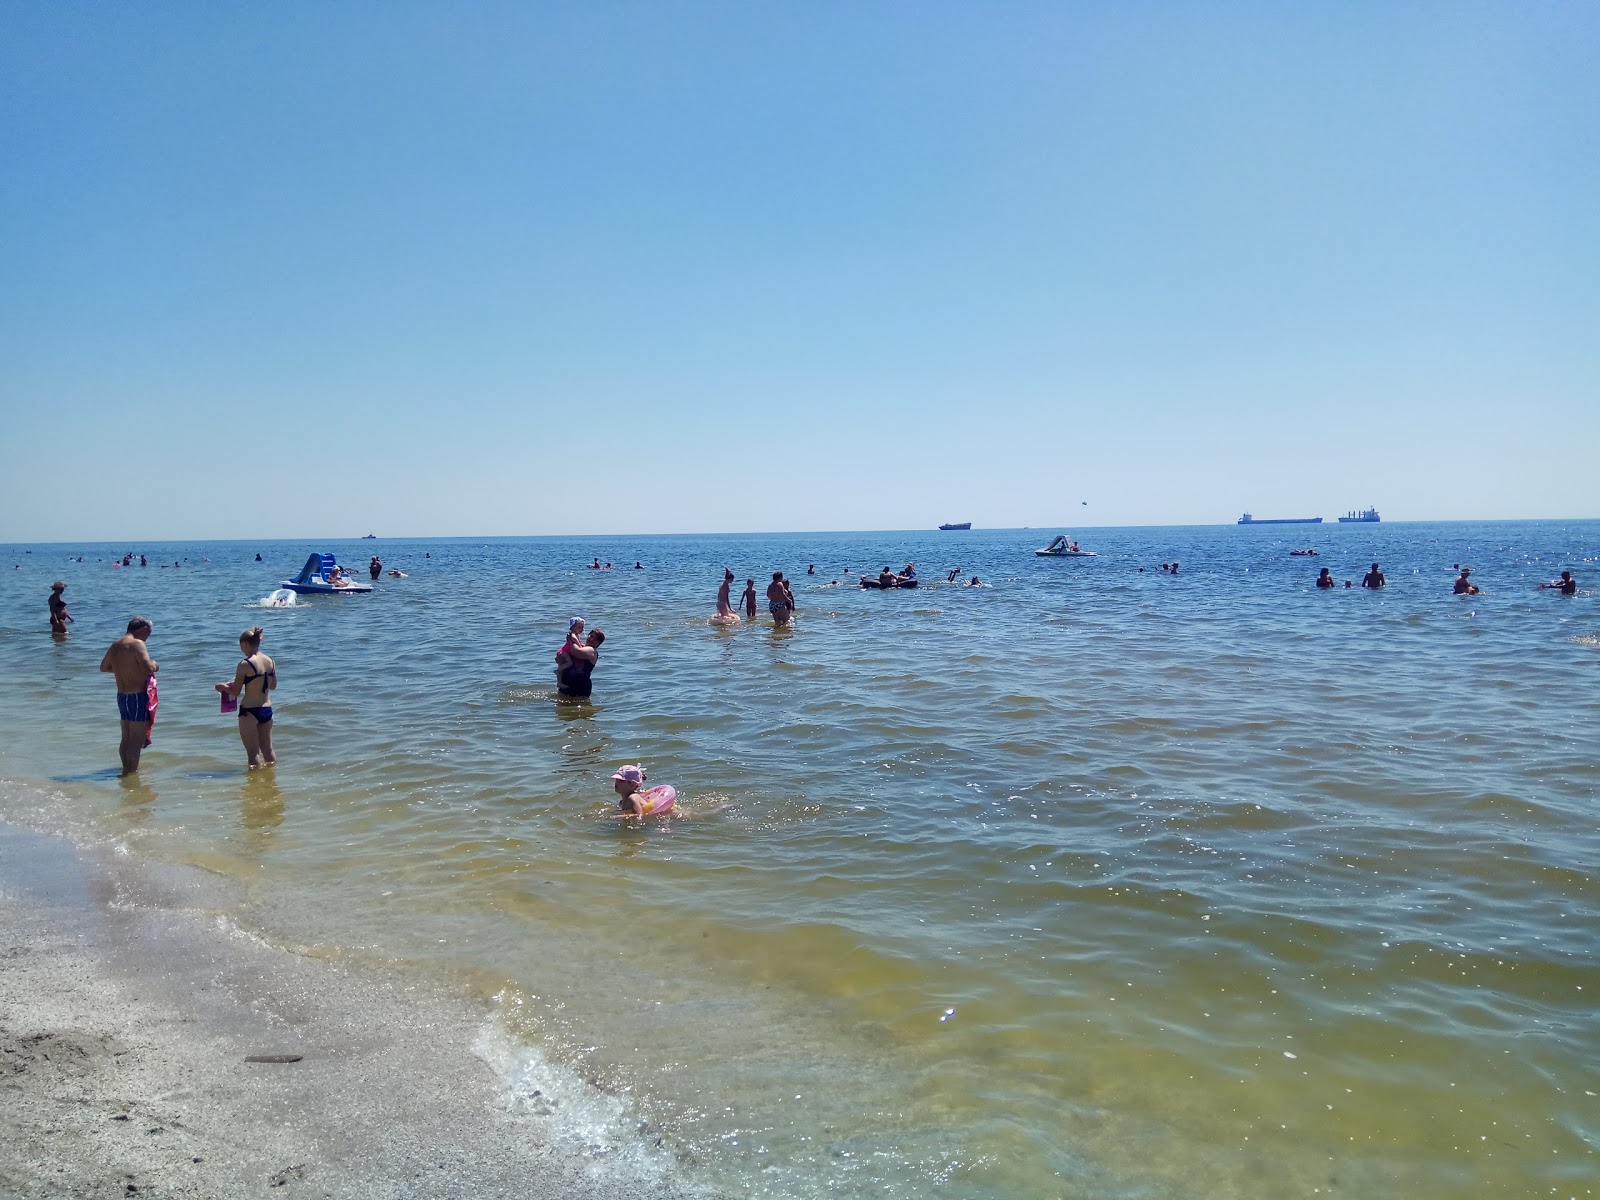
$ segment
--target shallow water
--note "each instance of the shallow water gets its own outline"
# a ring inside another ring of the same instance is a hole
[[[1594,1194],[1600,1093],[1597,837],[1600,522],[1077,530],[1100,559],[1036,559],[1051,531],[137,546],[178,567],[111,568],[118,546],[0,547],[1,776],[44,785],[54,798],[10,816],[237,877],[252,900],[237,917],[285,945],[464,980],[503,1002],[481,1045],[521,1105],[568,1105],[597,1155],[668,1154],[686,1175],[739,1194],[927,1197]],[[153,616],[163,695],[154,745],[137,782],[116,779],[113,689],[97,662],[133,610]],[[210,683],[231,676],[237,631],[259,621],[280,671],[277,771],[250,775]],[[372,549],[411,574],[374,593],[263,610],[257,602],[323,547],[357,566]],[[780,568],[796,578],[796,626],[707,625],[722,562],[760,582]],[[640,828],[610,820],[610,771],[632,760],[678,788],[688,815]],[[554,700],[550,660],[573,613],[608,632],[591,705]],[[827,581],[915,558],[925,586],[881,595]],[[1384,593],[1310,588],[1319,565],[1354,579],[1376,557],[1391,581]],[[49,580],[61,577],[77,622],[64,644],[43,633]],[[1586,587],[1572,599],[1533,589],[1566,566]],[[1471,564],[1484,596],[1451,597],[1452,563]],[[957,562],[992,588],[943,586]],[[549,1086],[554,1072],[585,1082],[587,1101]]]

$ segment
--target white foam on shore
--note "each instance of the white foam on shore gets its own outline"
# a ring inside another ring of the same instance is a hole
[[[540,1139],[589,1163],[593,1171],[615,1183],[656,1191],[670,1179],[677,1195],[703,1194],[679,1176],[677,1159],[625,1098],[588,1083],[573,1070],[555,1062],[539,1048],[515,1036],[499,1013],[484,1023],[472,1045],[472,1051],[490,1067],[500,1083],[507,1113],[537,1125]],[[500,1005],[517,1002],[503,992],[494,998]]]

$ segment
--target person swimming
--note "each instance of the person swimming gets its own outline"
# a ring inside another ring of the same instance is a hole
[[[648,776],[641,765],[624,765],[613,774],[614,789],[619,798],[617,818],[664,815],[674,810],[676,803],[676,790],[670,785],[659,785],[646,789],[642,787]]]

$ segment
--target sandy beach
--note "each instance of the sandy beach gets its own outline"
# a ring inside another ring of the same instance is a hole
[[[462,998],[425,995],[395,982],[268,946],[212,912],[227,883],[202,871],[158,872],[8,825],[0,825],[0,1143],[0,1193],[23,1197],[410,1196],[607,1197],[642,1194],[638,1179],[608,1178],[604,1164],[546,1137],[537,1113],[519,1105],[471,1049],[481,1023]],[[647,1194],[680,1195],[674,1185],[657,1182]],[[250,1062],[252,1056],[297,1056],[295,1062]]]

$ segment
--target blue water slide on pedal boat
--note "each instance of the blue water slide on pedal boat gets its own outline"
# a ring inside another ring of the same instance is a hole
[[[329,581],[337,562],[333,553],[311,553],[299,575],[293,579],[283,581],[282,587],[300,595],[334,595],[370,593],[373,589],[369,584],[359,583],[346,574],[344,584],[336,587]]]
[[[1063,535],[1057,535],[1048,545],[1035,551],[1036,556],[1047,557],[1098,557],[1097,552],[1073,548],[1073,544]]]

